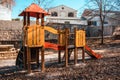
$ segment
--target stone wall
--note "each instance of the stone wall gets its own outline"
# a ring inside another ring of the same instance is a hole
[[[5,40],[3,41],[8,40],[21,40],[22,38],[21,33],[22,35],[22,31],[20,30],[0,30],[0,40]]]
[[[19,41],[22,40],[22,30],[23,22],[21,21],[0,21],[0,41],[4,40],[5,42],[5,40],[10,41],[14,41],[12,40],[16,41],[15,40]],[[87,36],[90,37],[96,37],[100,36],[100,27],[90,27],[74,24],[57,24],[53,23],[55,24],[47,24],[47,25],[57,29],[59,28],[63,29],[64,28],[70,28],[71,32],[75,31],[74,30],[74,27],[78,27],[79,29],[84,28],[86,31]],[[113,32],[113,27],[111,27],[107,26],[109,27],[104,27],[104,36],[111,36]],[[47,32],[46,37],[47,38],[52,38],[50,39],[54,38],[57,38],[57,36],[49,33],[50,32]],[[31,24],[34,24],[34,22],[31,22]],[[55,37],[50,37],[52,35]]]
[[[0,40],[20,40],[21,38],[22,30],[23,22],[21,21],[0,21]]]

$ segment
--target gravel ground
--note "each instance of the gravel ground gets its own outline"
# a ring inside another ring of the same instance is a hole
[[[18,70],[15,66],[11,66],[1,67],[0,70],[0,79],[3,80],[120,80],[120,54],[119,56],[104,58],[98,60],[94,59],[86,60],[86,62],[84,63],[80,62],[82,61],[80,60],[78,65],[73,65],[73,63],[70,63],[70,66],[66,68],[67,67],[64,67],[63,63],[59,64],[57,62],[46,64],[46,69],[44,73],[40,72],[34,70],[33,75],[29,76],[27,75],[26,71],[20,70]]]
[[[63,62],[60,64],[59,64],[55,61],[51,62],[47,62],[46,65],[46,69],[44,73],[40,72],[42,71],[35,70],[34,69],[33,74],[28,75],[26,71],[17,69],[15,66],[16,65],[8,65],[10,64],[14,64],[15,60],[9,60],[10,63],[7,62],[9,61],[2,61],[0,62],[1,65],[0,68],[0,80],[120,80],[120,48],[120,44],[119,46],[117,42],[117,48],[115,47],[116,45],[113,45],[111,46],[111,43],[109,46],[107,45],[102,45],[107,49],[103,51],[101,51],[101,53],[103,56],[103,58],[99,59],[87,59],[84,64],[81,60],[78,61],[78,65],[73,65],[73,61],[72,60],[69,64],[69,67],[64,67],[64,62]],[[111,51],[113,52],[109,51],[108,50],[106,46],[107,46],[113,47],[111,48],[113,49],[109,48],[109,50],[113,50]],[[4,64],[2,64],[1,63],[6,63],[6,65]],[[99,50],[101,49],[97,46],[99,49]]]

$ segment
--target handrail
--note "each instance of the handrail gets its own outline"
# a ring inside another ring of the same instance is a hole
[[[57,32],[59,31],[53,28],[48,26],[44,26],[44,28],[45,30],[50,32],[54,34],[60,34]]]

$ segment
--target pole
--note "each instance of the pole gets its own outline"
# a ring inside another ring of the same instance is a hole
[[[78,56],[77,52],[77,48],[76,44],[77,46],[76,38],[77,40],[76,36],[77,28],[74,28],[74,37],[75,35],[74,42],[75,47],[74,52],[74,64],[77,64],[77,60]]]
[[[65,31],[65,67],[68,67],[68,28],[66,28]]]

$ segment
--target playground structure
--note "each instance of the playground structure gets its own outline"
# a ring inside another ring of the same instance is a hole
[[[28,73],[31,73],[31,64],[36,64],[38,68],[39,66],[39,54],[41,51],[41,69],[43,73],[45,69],[45,58],[44,60],[45,55],[44,52],[45,48],[50,48],[58,51],[58,60],[59,64],[61,61],[61,51],[64,51],[65,53],[65,67],[67,67],[69,62],[70,55],[70,51],[73,50],[74,50],[74,64],[77,64],[78,52],[77,54],[78,48],[81,48],[82,50],[82,60],[84,63],[85,57],[85,52],[86,50],[89,55],[98,59],[101,58],[101,55],[97,54],[94,52],[86,45],[85,32],[84,30],[77,30],[77,28],[74,29],[74,33],[70,33],[69,29],[67,28],[63,30],[57,29],[59,30],[57,30],[53,28],[48,26],[44,26],[44,18],[46,15],[50,15],[48,13],[37,5],[33,3],[20,14],[20,16],[23,16],[23,34],[24,34],[22,47],[17,57],[16,64],[17,66],[21,67],[21,66],[28,70]],[[58,44],[51,43],[49,42],[45,42],[45,30],[58,35]],[[34,25],[30,25],[30,17],[35,17],[36,19],[36,24]],[[72,45],[69,44],[69,40],[71,34],[72,35],[74,36],[74,44]],[[39,20],[41,17],[41,24],[39,24]]]

